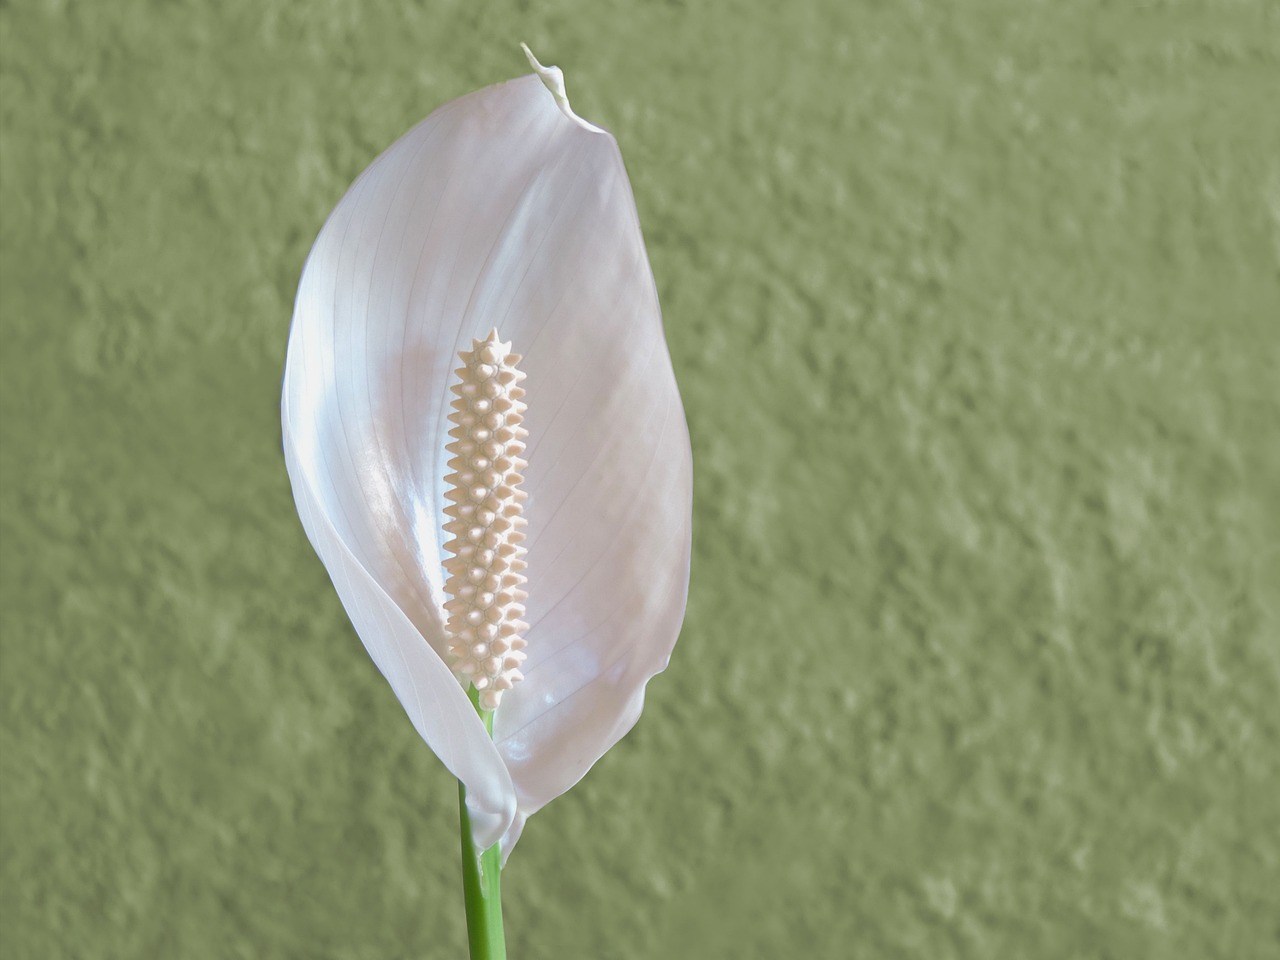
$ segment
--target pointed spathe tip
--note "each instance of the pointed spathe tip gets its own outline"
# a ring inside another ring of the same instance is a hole
[[[526,43],[521,42],[520,46],[533,70],[553,96],[558,107],[565,116],[587,130],[599,133],[605,132],[600,128],[584,120],[573,111],[569,103],[565,86],[563,71],[557,66],[544,66],[536,58]]]
[[[546,87],[553,95],[563,110],[568,110],[568,100],[564,80],[564,73],[557,65],[545,66],[539,62],[526,43],[521,42],[520,46],[532,68]]]
[[[525,55],[531,67],[541,76],[547,70],[536,58],[527,44],[522,41],[520,47]]]

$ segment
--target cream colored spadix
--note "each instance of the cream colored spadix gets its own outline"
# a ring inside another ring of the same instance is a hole
[[[282,403],[284,453],[301,519],[364,645],[424,740],[464,784],[476,843],[481,849],[500,839],[509,853],[527,816],[569,788],[632,726],[641,712],[646,681],[665,667],[684,615],[690,543],[691,461],[686,426],[663,335],[658,303],[626,172],[614,138],[568,111],[561,74],[539,69],[560,83],[556,94],[534,74],[448,102],[394,143],[359,176],[324,224],[303,270],[290,333]],[[495,428],[456,421],[493,412],[451,405],[469,381],[453,374],[460,354],[482,351],[472,362],[497,368],[512,358],[483,359],[507,343],[520,357],[522,422]],[[447,543],[472,534],[460,507],[490,502],[451,498],[465,473],[479,477],[473,487],[509,488],[487,512],[514,522],[513,503],[528,526],[511,523],[509,566],[465,562]],[[450,429],[511,430],[503,473],[506,483],[495,485]],[[496,608],[511,631],[498,675],[491,672],[494,647],[478,652],[454,618]],[[459,677],[486,677],[496,708],[491,740]],[[281,637],[282,655],[300,661],[314,652],[312,637]],[[494,602],[478,608],[462,591],[474,574]],[[505,665],[511,650],[527,655],[523,664]]]
[[[456,395],[449,418],[456,426],[448,432],[455,439],[445,448],[455,456],[447,464],[453,471],[444,479],[448,485],[445,530],[454,537],[443,545],[452,555],[445,559],[449,646],[455,672],[479,691],[482,708],[495,711],[504,692],[523,678],[525,615],[525,557],[522,504],[528,495],[522,490],[526,431],[521,425],[526,406],[520,399],[526,392],[518,385],[525,376],[516,366],[520,359],[493,329],[487,339],[474,341],[472,350],[459,353],[464,365],[455,371],[460,381],[449,388]]]

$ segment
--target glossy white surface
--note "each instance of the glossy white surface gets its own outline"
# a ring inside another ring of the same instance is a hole
[[[536,75],[468,94],[440,108],[391,146],[359,177],[325,223],[303,271],[291,330],[282,406],[286,458],[302,520],[363,642],[426,742],[466,786],[478,844],[502,839],[509,853],[527,816],[570,787],[639,718],[646,680],[664,668],[678,634],[686,600],[690,538],[691,460],[686,424],[667,352],[655,290],[623,161],[611,135],[570,118]],[[523,681],[504,695],[491,742],[447,662],[442,561],[449,387],[458,352],[496,326],[523,356],[527,407],[527,654]]]

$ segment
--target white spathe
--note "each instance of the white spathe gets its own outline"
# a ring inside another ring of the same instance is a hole
[[[289,340],[282,403],[284,452],[301,520],[367,650],[427,744],[464,784],[478,847],[501,841],[508,855],[527,817],[570,787],[635,723],[642,709],[646,681],[666,666],[683,618],[688,585],[692,466],[687,429],[663,334],[659,305],[624,164],[613,136],[577,118],[543,80],[560,72],[539,66],[539,73],[481,90],[446,104],[399,139],[359,176],[322,228],[302,273]],[[520,355],[526,391],[527,651],[523,680],[503,696],[492,741],[447,662],[442,564],[451,376],[461,351],[495,327]]]

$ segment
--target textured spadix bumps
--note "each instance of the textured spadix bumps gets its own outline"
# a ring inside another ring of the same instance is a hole
[[[528,495],[522,490],[526,430],[521,426],[526,405],[522,402],[524,374],[515,367],[519,359],[493,330],[484,341],[474,341],[472,350],[459,353],[464,365],[455,371],[460,381],[449,388],[455,395],[447,450],[455,456],[448,463],[446,499],[452,502],[443,510],[450,519],[443,528],[454,537],[443,545],[452,555],[445,560],[449,643],[455,671],[479,691],[481,706],[490,711],[498,708],[503,693],[524,677],[519,668],[526,659],[524,632],[526,570],[522,506]]]
[[[666,665],[684,615],[690,540],[691,461],[686,428],[665,342],[657,299],[624,166],[613,136],[573,116],[557,69],[539,72],[447,103],[393,144],[363,172],[329,216],[303,269],[290,333],[282,405],[284,449],[299,515],[359,635],[422,738],[464,784],[476,843],[481,849],[500,839],[509,852],[527,816],[570,787],[639,718],[647,680]],[[528,449],[523,453],[526,583],[525,615],[523,679],[502,693],[490,737],[456,672],[458,643],[450,628],[448,580],[462,571],[446,541],[457,540],[448,477],[468,472],[452,442],[457,357],[495,329],[521,356]],[[314,637],[282,637],[283,655],[298,661],[315,653]]]

